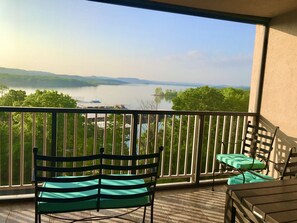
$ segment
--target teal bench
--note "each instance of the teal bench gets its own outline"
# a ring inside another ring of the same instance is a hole
[[[100,154],[88,156],[76,157],[55,157],[38,155],[38,149],[34,148],[35,205],[35,222],[41,222],[41,215],[44,214],[63,220],[80,221],[87,221],[104,219],[112,217],[118,217],[144,207],[143,222],[145,221],[146,209],[147,205],[151,207],[151,222],[153,222],[153,212],[154,198],[160,155],[164,147],[160,147],[158,152],[145,155],[114,155],[104,154],[102,148]],[[63,213],[89,210],[112,209],[116,208],[134,208],[133,210],[116,216],[96,216],[77,219],[70,219],[57,215],[57,213]],[[79,167],[78,163],[85,163]]]

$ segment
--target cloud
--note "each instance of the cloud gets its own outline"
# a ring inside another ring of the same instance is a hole
[[[210,64],[217,65],[224,65],[222,66],[229,65],[236,65],[251,64],[252,62],[252,56],[250,55],[239,54],[237,55],[228,56],[224,55],[212,55],[208,57],[206,61]]]
[[[159,58],[158,66],[155,66],[155,72],[164,78],[173,79],[180,81],[196,82],[200,83],[211,84],[246,85],[250,85],[250,80],[252,64],[252,56],[245,53],[229,55],[221,53],[214,53],[201,51],[192,49],[182,53],[169,55]]]
[[[190,50],[188,51],[183,53],[177,54],[167,55],[160,59],[165,62],[178,63],[185,63],[183,62],[191,63],[195,63],[201,65],[203,64],[208,66],[217,65],[222,65],[222,66],[238,64],[251,64],[252,62],[252,56],[247,54],[228,55],[221,53],[213,53],[205,52],[197,50]]]

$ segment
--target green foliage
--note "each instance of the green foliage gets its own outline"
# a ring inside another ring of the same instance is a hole
[[[22,104],[26,97],[26,92],[22,90],[15,90],[11,89],[1,97],[0,98],[0,106],[22,106]]]
[[[0,135],[1,139],[0,144],[0,170],[8,166],[10,141],[12,142],[13,176],[13,184],[19,184],[21,151],[24,153],[25,182],[29,183],[31,179],[32,151],[33,146],[36,146],[40,148],[44,148],[49,155],[51,147],[51,138],[52,132],[51,125],[45,123],[51,123],[52,117],[51,113],[40,114],[42,113],[18,113],[16,112],[10,113],[0,112]],[[56,91],[48,90],[42,91],[38,90],[34,93],[27,96],[25,91],[11,89],[0,97],[0,106],[37,107],[63,107],[74,108],[77,106],[76,101],[69,96]],[[58,127],[57,129],[58,133],[62,133],[63,129],[63,123],[64,117],[58,115],[57,122]],[[2,185],[8,183],[8,172],[1,171],[0,181]],[[62,140],[63,134],[57,134],[58,148],[63,149],[62,145],[63,139]],[[69,116],[67,121],[68,129],[71,130],[74,124],[73,117]],[[70,142],[73,142],[73,135],[69,134],[68,137],[68,146]],[[82,123],[82,117],[78,116],[78,122]],[[78,135],[82,135],[80,127],[77,134]],[[33,145],[32,142],[33,137],[35,137],[35,144]],[[34,128],[35,135],[32,134]],[[82,142],[78,142],[78,144],[82,145]]]
[[[177,96],[177,91],[173,89],[166,89],[164,93],[161,87],[157,87],[155,90],[154,97],[155,95],[154,101],[156,104],[160,104],[162,100],[170,101]]]
[[[206,87],[195,88],[191,88],[184,91],[179,92],[176,98],[173,99],[173,104],[172,108],[175,110],[188,110],[209,111],[219,111],[223,108],[221,103],[224,99],[223,95],[222,95],[218,89],[205,86]]]
[[[27,96],[23,102],[22,106],[33,107],[58,107],[73,108],[77,107],[77,104],[75,100],[68,95],[63,94],[58,92],[54,90],[46,90],[42,91],[40,90],[36,90],[34,94],[29,94],[31,95]]]
[[[12,171],[13,180],[12,184],[20,184],[21,158],[24,163],[24,183],[30,183],[32,176],[32,147],[39,147],[41,153],[51,154],[52,148],[52,112],[43,113],[37,112],[36,113],[0,112],[0,170],[7,169],[10,157],[12,157],[13,166]],[[97,152],[100,147],[104,146],[106,154],[111,152],[129,154],[128,150],[130,134],[129,128],[125,128],[124,121],[127,117],[120,115],[107,115],[106,118],[105,126],[100,126],[84,114],[72,114],[57,113],[57,123],[56,136],[57,144],[56,151],[58,156],[75,156],[90,155]],[[68,95],[52,90],[36,90],[34,94],[26,95],[25,91],[11,89],[0,98],[0,106],[37,107],[55,107],[76,108],[78,103]],[[0,185],[8,185],[8,171],[1,171],[0,178]],[[21,153],[24,154],[22,159]],[[10,152],[12,152],[12,156],[10,156]],[[77,165],[84,165],[82,163]]]
[[[3,96],[5,92],[9,89],[6,85],[0,84],[0,96]]]
[[[187,89],[178,93],[177,97],[173,98],[173,104],[172,108],[175,110],[202,111],[225,111],[244,112],[248,112],[249,96],[249,91],[230,87],[221,89],[205,86],[201,87]],[[210,118],[206,116],[204,120],[204,125],[205,131],[211,132],[211,135],[204,134],[202,141],[202,164],[201,162],[202,169],[205,165],[206,157],[208,156],[213,160],[213,150],[211,149],[207,155],[207,145],[209,142],[209,148],[214,148],[214,140],[210,140],[208,143],[208,138],[215,138],[216,126],[216,121],[210,122]],[[178,143],[175,142],[173,147],[175,152],[173,153],[177,153]],[[228,117],[226,120],[226,126],[230,127],[230,120]],[[217,130],[220,137],[222,136],[222,130],[221,128]],[[174,135],[177,136],[177,132],[179,132],[179,129],[174,129]],[[186,130],[184,123],[181,128],[184,133]],[[181,144],[182,151],[186,149],[182,145]],[[212,163],[210,161],[209,168],[211,168]],[[193,126],[192,128],[188,131],[193,131]],[[234,132],[231,128],[229,132]],[[227,138],[222,140],[228,140]]]
[[[178,92],[177,97],[173,98],[173,104],[172,108],[175,110],[185,110],[208,111],[237,111],[239,112],[248,110],[249,96],[249,91],[240,89],[231,88],[225,88],[219,89],[206,86],[202,86],[204,87],[186,89],[185,91]]]
[[[232,88],[230,87],[228,88],[224,88],[220,90],[224,97],[224,110],[227,111],[231,111],[244,112],[248,111],[249,99],[250,90],[244,90],[236,88]]]
[[[173,89],[174,90],[170,89],[166,89],[165,93],[164,94],[165,100],[170,101],[177,96],[177,91]]]
[[[161,97],[161,99],[166,99],[164,100],[170,101],[175,97],[177,96],[177,91],[173,89],[166,89],[165,92],[163,91],[161,87],[157,87],[155,90],[155,92],[154,96],[159,97]]]
[[[163,92],[161,87],[157,87],[155,90],[155,96],[164,96],[164,92]]]

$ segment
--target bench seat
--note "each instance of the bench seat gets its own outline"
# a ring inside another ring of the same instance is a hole
[[[55,213],[76,211],[85,210],[91,210],[97,208],[97,199],[89,199],[91,200],[72,202],[63,203],[43,202],[38,202],[38,206],[40,213]],[[114,199],[100,198],[100,209],[126,208],[143,206],[149,203],[149,195],[137,198],[121,199]],[[81,198],[92,195],[98,195],[98,189],[89,190],[80,192],[57,193],[49,192],[41,192],[38,197],[45,198]],[[45,182],[42,187],[51,188],[78,188],[95,185],[98,185],[98,179],[94,180],[79,182],[69,182],[65,183],[55,182]],[[110,189],[101,189],[100,194],[113,195],[130,195],[144,193],[148,191],[146,187],[135,189],[118,190]],[[102,179],[101,182],[102,185],[135,185],[144,183],[144,179],[124,180],[110,180]]]

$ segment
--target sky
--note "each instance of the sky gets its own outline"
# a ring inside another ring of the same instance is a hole
[[[106,4],[82,0],[0,0],[0,67],[16,68],[28,70],[46,71],[61,74],[66,74],[86,76],[129,77],[134,77],[151,80],[185,82],[215,85],[249,86],[252,66],[255,32],[255,25],[246,24],[149,10]]]

